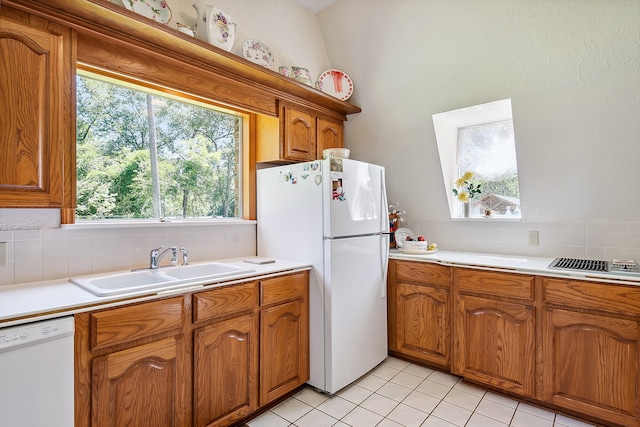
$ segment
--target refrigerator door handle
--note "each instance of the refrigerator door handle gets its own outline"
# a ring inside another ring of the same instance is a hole
[[[382,271],[381,298],[386,298],[387,282],[388,267],[389,245],[390,239],[388,203],[386,188],[384,168],[380,170],[381,202],[381,230],[386,231],[381,236],[381,243],[384,249],[380,252],[382,257],[380,263]]]
[[[389,209],[387,196],[386,192],[386,188],[385,177],[384,169],[381,169],[380,172],[381,208],[381,230],[389,232],[389,214],[388,209]]]
[[[380,251],[381,257],[380,263],[381,267],[382,278],[381,291],[381,297],[382,299],[386,298],[388,267],[389,245],[389,234],[384,232],[381,236],[381,243],[383,247],[383,251]]]

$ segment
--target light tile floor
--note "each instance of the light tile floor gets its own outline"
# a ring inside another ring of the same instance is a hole
[[[390,357],[380,365],[353,384],[332,396],[316,392],[313,388],[307,387],[281,404],[247,423],[251,427],[398,427],[509,427],[587,427],[592,425],[509,398],[494,393],[465,382],[459,377]]]

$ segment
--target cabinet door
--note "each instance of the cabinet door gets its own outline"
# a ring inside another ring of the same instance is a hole
[[[188,353],[183,343],[182,337],[173,337],[95,358],[92,365],[93,381],[92,406],[92,427],[135,426],[141,427],[152,426],[187,426],[190,419],[184,415],[188,405],[187,394],[184,385],[191,383],[180,376],[183,371],[184,358]]]
[[[613,318],[596,315],[553,309],[545,312],[545,322],[543,330],[543,350],[544,360],[543,399],[547,401],[578,412],[595,416],[625,426],[640,426],[640,367],[639,338],[640,328],[636,321]]]
[[[305,303],[302,299],[262,310],[260,322],[260,406],[268,403],[294,389],[309,379],[309,361],[308,357],[309,337],[308,311],[305,307]]]
[[[257,315],[247,315],[220,322],[194,331],[194,426],[199,427],[228,425],[256,409],[258,402],[258,387],[257,380],[258,356]]]
[[[342,122],[330,120],[322,118],[317,118],[317,152],[316,157],[319,159],[323,158],[322,151],[329,148],[343,148],[343,140],[344,126]]]
[[[286,107],[284,107],[284,158],[287,160],[310,161],[316,159],[316,117],[312,114]]]
[[[63,207],[63,156],[68,153],[65,149],[65,144],[76,144],[71,129],[71,74],[73,66],[71,52],[71,30],[38,18],[4,7],[0,19],[0,62],[2,69],[0,76],[0,164],[0,207]],[[70,173],[75,177],[75,162]]]
[[[534,396],[535,345],[535,309],[526,305],[463,295],[457,297],[454,336],[453,373],[484,383],[527,396]]]
[[[396,349],[401,353],[445,366],[449,364],[450,352],[450,331],[449,290],[423,285],[415,285],[397,282],[396,289],[397,312],[396,335]]]

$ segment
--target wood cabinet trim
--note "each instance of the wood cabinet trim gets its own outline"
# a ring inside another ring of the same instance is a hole
[[[107,35],[114,39],[125,41],[129,44],[146,48],[173,59],[213,69],[216,73],[253,86],[273,98],[288,100],[314,108],[318,108],[330,114],[346,115],[361,112],[360,108],[301,83],[260,66],[202,41],[128,10],[107,0],[4,0],[5,3],[89,34],[101,37]]]

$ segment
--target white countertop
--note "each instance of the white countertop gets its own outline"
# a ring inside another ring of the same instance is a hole
[[[524,256],[514,255],[490,254],[439,250],[427,255],[404,254],[399,250],[395,249],[390,251],[389,258],[438,263],[444,265],[508,271],[519,273],[527,273],[553,277],[583,279],[609,283],[627,284],[640,286],[640,276],[634,276],[621,274],[556,270],[547,267],[555,258]]]
[[[84,311],[126,304],[153,299],[160,295],[164,296],[173,294],[178,295],[193,290],[208,287],[222,286],[244,281],[248,279],[293,271],[309,269],[311,264],[286,260],[280,260],[267,264],[248,264],[243,261],[252,257],[237,258],[217,261],[245,268],[250,267],[253,271],[242,276],[237,276],[232,279],[222,278],[216,283],[209,280],[199,282],[195,281],[186,286],[168,291],[144,291],[118,295],[98,297],[65,279],[19,284],[0,287],[0,327],[8,326],[75,314]]]
[[[222,278],[216,283],[209,280],[192,282],[188,285],[167,291],[141,291],[127,294],[99,297],[71,283],[66,279],[12,285],[0,287],[0,327],[8,326],[69,315],[84,311],[149,300],[168,295],[177,295],[193,290],[238,283],[248,279],[309,269],[308,263],[285,260],[277,260],[273,263],[265,264],[248,264],[243,261],[253,257],[243,257],[218,261],[245,268],[249,265],[254,271],[232,279]],[[503,255],[439,250],[431,254],[425,255],[404,254],[398,250],[390,250],[389,258],[435,263],[457,267],[487,269],[564,278],[572,278],[611,283],[640,286],[640,276],[635,277],[605,273],[600,274],[583,272],[551,270],[547,268],[554,258]]]

